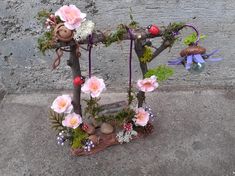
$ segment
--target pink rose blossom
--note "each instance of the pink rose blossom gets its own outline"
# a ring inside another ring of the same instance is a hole
[[[138,89],[144,92],[151,92],[157,88],[158,86],[158,84],[156,80],[157,79],[156,76],[152,75],[154,76],[149,77],[151,78],[146,78],[142,80],[138,80],[137,85]]]
[[[100,95],[102,91],[106,89],[106,87],[104,83],[104,81],[105,80],[101,79],[98,78],[94,76],[90,78],[86,81],[81,90],[85,93],[89,93],[91,96],[92,97],[94,98],[99,96]]]
[[[137,126],[146,126],[149,120],[149,113],[147,111],[146,112],[144,108],[137,108],[136,111],[135,119],[134,117],[133,120]]]
[[[73,107],[71,103],[72,101],[71,97],[68,95],[64,95],[57,97],[53,102],[51,108],[52,109],[56,112],[59,113],[70,113],[72,111]]]
[[[68,29],[73,30],[79,27],[84,20],[85,22],[86,14],[81,12],[75,5],[68,5],[70,6],[65,5],[60,8],[60,9],[55,12],[55,16],[59,16],[61,20],[65,22],[64,24]]]
[[[63,126],[75,129],[82,123],[82,119],[81,116],[75,113],[71,113],[73,114],[69,114],[64,118],[66,119],[62,121],[62,124]]]

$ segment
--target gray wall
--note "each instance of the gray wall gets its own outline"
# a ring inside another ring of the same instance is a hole
[[[51,65],[53,58],[53,52],[48,52],[46,57],[39,53],[36,44],[37,39],[43,31],[42,27],[34,18],[39,10],[50,7],[54,10],[58,9],[62,4],[74,4],[89,15],[87,17],[97,23],[97,29],[113,30],[120,23],[129,23],[129,8],[132,7],[134,17],[143,26],[153,23],[160,25],[167,25],[171,22],[178,21],[193,23],[199,28],[201,32],[208,36],[207,38],[201,45],[207,48],[208,52],[214,49],[220,49],[220,53],[216,56],[225,58],[219,63],[207,64],[207,70],[198,76],[192,75],[186,72],[182,66],[175,69],[175,75],[163,85],[168,85],[171,87],[180,87],[197,85],[209,87],[230,87],[234,85],[235,79],[235,8],[235,0],[229,0],[170,0],[102,0],[43,0],[36,2],[33,0],[1,0],[0,13],[0,80],[7,88],[9,92],[28,92],[38,90],[67,89],[72,87],[71,76],[71,72],[68,66],[66,66],[66,55],[64,58],[58,70],[51,71]],[[127,84],[127,63],[129,42],[123,42],[119,44],[114,44],[110,47],[106,48],[101,44],[97,46],[93,49],[93,73],[101,76],[105,79],[111,90],[117,90],[122,91],[126,90]],[[179,52],[183,47],[182,42],[178,42],[172,49],[171,52],[166,51],[159,56],[149,67],[153,67],[159,64],[167,63],[167,60],[177,57]],[[82,69],[85,76],[87,73],[87,53],[82,53]],[[134,80],[140,76],[140,72],[136,56],[135,55],[133,67],[136,74]],[[161,40],[156,40],[155,45],[159,46]],[[187,34],[190,30],[185,31]]]

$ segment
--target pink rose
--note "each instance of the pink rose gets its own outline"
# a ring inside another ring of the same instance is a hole
[[[71,113],[73,114],[69,114],[64,118],[66,119],[62,121],[62,124],[63,126],[75,129],[82,123],[82,119],[81,116],[75,113]]]
[[[100,95],[102,91],[106,89],[106,87],[104,83],[104,81],[105,80],[101,79],[98,78],[94,76],[90,78],[86,81],[81,90],[85,93],[89,93],[91,96],[92,97],[94,98],[99,96]]]
[[[156,76],[152,75],[154,76],[149,77],[151,78],[146,78],[142,80],[138,80],[137,85],[138,89],[144,92],[151,92],[157,88],[158,86],[158,84],[156,80]]]
[[[71,103],[72,101],[71,97],[68,95],[64,95],[57,97],[53,102],[51,108],[52,109],[56,112],[59,113],[70,113],[72,111],[73,107]]]
[[[84,20],[85,22],[86,14],[81,12],[75,5],[68,5],[70,6],[65,5],[60,8],[60,9],[55,12],[55,16],[59,16],[61,20],[65,22],[64,24],[68,29],[73,30],[79,27]]]
[[[135,125],[140,126],[146,126],[149,120],[149,113],[147,111],[146,112],[144,108],[137,108],[136,111],[135,119],[134,117],[133,120],[135,123]]]

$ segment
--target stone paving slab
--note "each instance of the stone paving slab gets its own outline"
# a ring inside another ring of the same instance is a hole
[[[39,93],[15,95],[11,94],[6,97],[1,105],[0,116],[1,121],[0,126],[0,176],[7,176],[33,175],[54,176],[59,175],[104,176],[119,175],[141,176],[145,175],[154,176],[231,176],[235,175],[235,92],[232,88],[231,90],[213,90],[191,91],[170,91],[166,92],[160,91],[148,96],[147,100],[157,114],[158,118],[154,121],[155,131],[151,136],[131,143],[112,147],[95,155],[87,157],[73,157],[69,152],[69,146],[62,147],[58,146],[55,141],[55,134],[49,126],[47,114],[48,106],[58,94],[54,93]],[[127,94],[119,93],[106,94],[106,92],[103,96],[103,103],[108,102],[117,101],[125,98]]]

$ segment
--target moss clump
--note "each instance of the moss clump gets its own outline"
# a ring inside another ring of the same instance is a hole
[[[47,31],[49,32],[45,32],[39,39],[38,37],[38,47],[41,52],[45,55],[46,50],[52,49],[53,47],[53,31]]]
[[[72,138],[72,146],[70,146],[74,149],[79,148],[83,146],[83,142],[88,138],[88,134],[86,133],[78,127],[79,128],[74,129],[72,133],[73,133]]]
[[[165,31],[162,36],[163,41],[167,41],[169,42],[169,46],[172,47],[175,42],[178,38],[176,37],[174,33],[176,33],[182,29],[184,27],[185,23],[181,22],[177,23],[170,23],[165,29]]]
[[[144,53],[142,57],[140,57],[140,61],[144,63],[150,62],[151,61],[153,56],[153,52],[151,48],[151,47],[145,45],[144,48]]]
[[[107,36],[105,41],[104,43],[107,48],[109,46],[113,43],[119,41],[123,39],[123,36],[126,31],[126,30],[125,26],[121,24],[121,25],[118,26],[116,31],[111,33],[111,34]]]
[[[134,116],[135,115],[135,111],[128,107],[129,108],[125,108],[121,111],[114,115],[103,115],[97,118],[98,121],[106,122],[110,122],[111,121],[118,125],[121,125],[125,122],[129,122],[128,121],[132,120],[132,119]]]
[[[52,11],[52,10],[49,11],[44,9],[40,11],[39,11],[36,17],[37,19],[38,20],[43,22],[47,21],[46,20],[50,15]]]
[[[164,81],[168,79],[169,79],[169,77],[173,75],[174,71],[173,69],[165,65],[161,65],[153,69],[151,69],[145,74],[145,78],[148,78],[152,76],[153,75],[154,75],[158,78],[157,79],[159,82]]]

